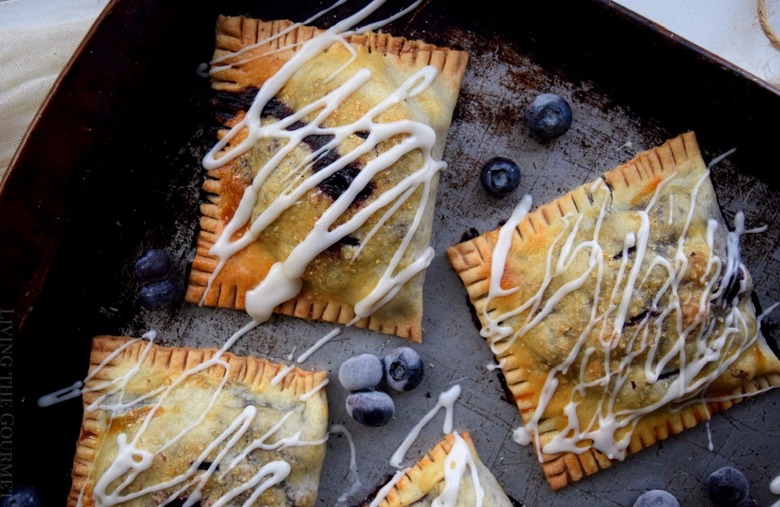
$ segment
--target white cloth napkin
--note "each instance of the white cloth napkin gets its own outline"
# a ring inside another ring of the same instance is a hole
[[[27,129],[60,73],[106,4],[108,0],[0,0],[0,180],[4,174]]]

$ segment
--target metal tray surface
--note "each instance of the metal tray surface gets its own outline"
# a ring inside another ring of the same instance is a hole
[[[445,250],[467,234],[496,228],[525,193],[541,204],[681,132],[695,130],[706,161],[735,148],[735,152],[713,168],[712,177],[727,221],[743,210],[749,227],[768,225],[766,232],[743,237],[743,257],[756,282],[756,300],[763,309],[780,300],[780,199],[774,167],[777,131],[763,126],[780,112],[780,95],[772,88],[674,38],[610,2],[591,0],[558,6],[524,5],[521,17],[509,16],[499,1],[431,0],[384,30],[468,50],[471,58],[445,151],[432,243],[437,254],[425,277],[424,343],[414,346],[426,361],[426,377],[418,389],[395,396],[396,417],[385,428],[362,428],[345,413],[345,394],[336,377],[340,363],[362,351],[380,355],[407,341],[358,329],[347,329],[301,365],[329,371],[330,424],[344,424],[354,440],[360,486],[344,505],[357,505],[395,471],[387,461],[409,431],[435,404],[438,395],[457,383],[463,389],[454,409],[455,429],[471,432],[481,457],[518,506],[629,505],[647,488],[670,490],[684,505],[707,505],[706,477],[722,465],[733,465],[747,474],[755,500],[766,506],[779,499],[769,492],[769,482],[780,473],[779,391],[750,399],[702,424],[559,491],[550,491],[531,448],[515,445],[510,436],[521,420],[498,372],[486,367],[495,361],[476,328],[464,289],[446,260]],[[35,400],[85,377],[91,337],[101,334],[139,334],[156,329],[160,344],[217,347],[248,321],[246,313],[179,304],[163,312],[148,312],[138,305],[131,263],[147,248],[166,248],[176,259],[175,270],[183,290],[197,234],[203,172],[199,161],[214,141],[208,82],[195,71],[213,52],[214,21],[218,13],[302,20],[325,5],[312,1],[265,4],[235,1],[206,6],[175,0],[113,0],[91,32],[32,127],[0,190],[3,296],[0,319],[3,365],[0,424],[9,466],[0,469],[0,487],[5,494],[12,483],[41,486],[47,506],[64,503],[82,411],[78,398],[40,410]],[[294,351],[306,350],[334,326],[276,316],[238,341],[231,351],[284,361]],[[539,92],[557,92],[571,103],[575,116],[572,129],[556,141],[540,142],[522,124],[524,106]],[[349,444],[342,434],[329,438],[318,505],[333,505],[351,485]],[[485,161],[498,154],[516,160],[523,171],[520,189],[504,199],[488,198],[478,183],[478,170]],[[442,438],[442,411],[423,430],[405,458],[408,465]],[[777,348],[779,314],[773,312],[763,322],[768,341]],[[392,0],[377,16],[398,8]],[[350,1],[342,9],[355,9],[361,2]]]

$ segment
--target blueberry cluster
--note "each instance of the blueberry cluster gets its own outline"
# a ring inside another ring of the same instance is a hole
[[[344,361],[339,369],[338,377],[342,387],[350,391],[346,399],[346,409],[348,414],[360,424],[376,427],[386,425],[394,415],[395,404],[392,398],[382,387],[386,386],[395,391],[400,392],[412,390],[420,384],[424,375],[424,364],[418,353],[408,346],[402,346],[393,350],[382,358],[368,353],[354,356]]]
[[[161,310],[167,308],[177,299],[177,286],[170,278],[172,263],[170,256],[164,249],[150,249],[137,259],[133,267],[133,275],[135,279],[141,286],[139,292],[139,301],[144,308],[151,310]]]

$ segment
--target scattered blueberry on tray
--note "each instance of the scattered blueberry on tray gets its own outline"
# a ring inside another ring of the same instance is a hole
[[[642,494],[638,497],[632,507],[679,507],[680,505],[676,497],[667,491],[660,489],[653,489]]]
[[[17,485],[12,488],[10,492],[5,495],[0,502],[0,507],[41,507],[43,504],[40,494],[36,488],[24,485]]]
[[[173,304],[177,298],[177,289],[175,284],[169,280],[163,280],[145,285],[140,288],[139,295],[139,301],[144,308],[151,310],[161,310],[166,308]]]
[[[572,122],[572,110],[569,104],[565,99],[558,95],[553,93],[544,93],[535,97],[533,101],[528,105],[525,111],[525,122],[529,129],[536,135],[543,139],[548,140],[559,137],[568,131]]]
[[[386,393],[380,390],[374,391],[363,391],[353,392],[348,395],[346,401],[346,409],[348,414],[359,423],[368,426],[378,427],[387,424],[394,415],[395,405],[392,398]]]
[[[149,283],[159,281],[165,279],[169,274],[172,262],[169,255],[165,250],[157,249],[150,249],[137,259],[133,268],[133,274],[136,280],[141,283]]]
[[[342,363],[339,369],[338,376],[339,381],[344,388],[351,391],[359,391],[372,389],[376,389],[382,381],[384,376],[383,365],[381,359],[375,355],[366,353],[351,357]]]
[[[395,390],[400,392],[412,390],[419,385],[423,378],[424,374],[424,364],[418,353],[410,347],[406,346],[402,346],[393,350],[384,357],[385,375],[385,380],[388,386]]]
[[[366,353],[353,356],[345,360],[341,365],[338,372],[338,379],[343,388],[350,392],[346,400],[347,414],[359,423],[368,426],[383,426],[393,417],[395,409],[394,401],[385,388],[389,387],[394,390],[400,392],[412,390],[420,384],[424,375],[424,364],[418,353],[410,347],[402,346],[394,349],[381,358],[375,355]]]
[[[729,466],[725,466],[709,474],[707,485],[707,489],[710,500],[716,505],[720,507],[741,507],[749,498],[749,484],[743,473],[737,469]]]
[[[483,187],[490,195],[497,197],[503,197],[509,194],[519,186],[521,176],[521,172],[517,164],[513,161],[507,158],[501,157],[494,157],[487,162],[482,168],[480,174],[480,180]]]
[[[162,310],[172,305],[176,300],[178,296],[177,286],[170,279],[173,264],[170,256],[164,249],[150,249],[138,258],[133,265],[133,276],[140,285],[138,300],[143,307],[149,310]]]

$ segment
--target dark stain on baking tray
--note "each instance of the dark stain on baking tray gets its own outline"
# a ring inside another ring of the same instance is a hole
[[[525,2],[516,17],[499,1],[429,0],[385,30],[467,50],[472,55],[445,152],[448,167],[441,179],[433,243],[438,253],[426,282],[426,312],[446,307],[447,318],[426,317],[426,341],[418,349],[435,363],[425,391],[435,393],[459,379],[474,379],[494,395],[470,396],[456,414],[472,430],[478,450],[510,495],[521,505],[628,505],[644,488],[667,487],[692,504],[704,502],[701,481],[709,466],[731,464],[742,467],[754,483],[756,499],[771,504],[766,478],[778,471],[772,460],[780,451],[770,413],[779,401],[776,391],[734,409],[732,415],[711,422],[716,451],[708,451],[704,425],[554,495],[542,480],[531,450],[514,445],[507,436],[518,416],[483,365],[494,361],[471,321],[462,290],[440,253],[468,231],[486,232],[508,216],[516,199],[487,197],[476,184],[479,165],[496,154],[516,158],[522,169],[521,189],[540,203],[611,168],[636,152],[687,130],[695,130],[707,160],[736,147],[735,153],[713,168],[713,178],[727,219],[742,209],[750,226],[770,225],[765,234],[745,236],[743,255],[756,280],[758,302],[766,308],[780,299],[780,231],[775,230],[780,206],[776,174],[769,171],[767,161],[776,159],[776,129],[766,128],[780,118],[779,91],[607,1]],[[161,342],[177,344],[176,335],[208,329],[204,342],[214,347],[242,316],[240,312],[198,312],[182,303],[153,315],[139,308],[130,269],[133,259],[150,247],[165,248],[174,255],[176,277],[182,291],[197,231],[203,169],[199,163],[216,136],[208,82],[195,71],[213,51],[214,20],[218,12],[303,20],[324,4],[313,2],[214,2],[208,7],[179,0],[113,0],[80,48],[26,136],[0,189],[0,259],[2,339],[12,341],[13,366],[2,363],[4,379],[12,379],[12,389],[1,390],[2,414],[12,414],[11,439],[3,430],[2,460],[12,459],[11,482],[39,485],[47,505],[62,505],[70,485],[70,470],[82,415],[78,399],[39,410],[36,399],[84,377],[91,336],[143,330],[150,322],[161,329]],[[564,137],[547,143],[533,138],[522,124],[522,110],[535,93],[554,91],[568,98],[575,111],[574,127]],[[332,443],[324,469],[320,505],[333,505],[344,487],[346,450]],[[431,398],[404,398],[417,409],[385,434],[357,431],[356,444],[378,449],[388,447],[432,405]],[[365,494],[390,472],[385,463],[361,461]],[[439,339],[459,339],[475,361],[447,362],[452,355]],[[240,352],[277,355],[290,350],[259,340]],[[360,2],[351,1],[321,21],[327,24]],[[320,360],[331,372],[343,358],[335,355]],[[390,0],[377,17],[397,10],[401,3]],[[339,416],[340,393],[334,389],[333,416]],[[366,342],[385,347],[388,339],[365,336]],[[728,439],[735,426],[741,438]],[[309,325],[301,332],[316,333]]]

